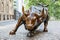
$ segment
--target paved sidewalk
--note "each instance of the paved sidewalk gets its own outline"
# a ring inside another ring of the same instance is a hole
[[[13,28],[14,30],[15,24],[16,26],[17,21],[14,21],[14,23],[10,22],[12,23],[8,25],[5,25],[3,28],[0,24],[0,40],[60,40],[60,21],[49,21],[48,30],[48,32],[43,32],[43,25],[42,23],[40,27],[39,25],[39,28],[36,30],[39,30],[35,36],[33,37],[28,37],[26,36],[28,32],[29,31],[25,30],[24,25],[21,25],[18,30],[17,29],[16,35],[9,35],[9,33]],[[7,23],[6,22],[6,24],[7,24]]]
[[[5,26],[6,25],[13,24],[18,20],[3,20],[5,21],[0,21],[0,26]]]

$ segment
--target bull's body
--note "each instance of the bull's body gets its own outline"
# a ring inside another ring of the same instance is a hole
[[[31,34],[31,32],[36,30],[39,25],[43,22],[44,22],[44,29],[45,33],[47,30],[48,18],[49,20],[48,15],[48,9],[44,7],[38,6],[40,7],[34,6],[32,6],[28,11],[24,11],[24,7],[22,7],[22,10],[23,14],[19,19],[17,24],[14,30],[9,33],[11,34],[15,34],[15,33],[21,24],[24,24],[25,25],[25,29],[26,29],[30,31]]]

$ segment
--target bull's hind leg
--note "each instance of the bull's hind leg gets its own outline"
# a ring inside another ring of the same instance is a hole
[[[47,32],[48,32],[47,28],[48,22],[45,21],[44,24],[44,30],[42,31]]]
[[[15,34],[17,30],[22,23],[22,18],[23,17],[19,18],[15,28],[8,34],[12,35]]]
[[[49,17],[47,16],[46,20],[44,22],[44,30],[42,31],[47,32],[48,32],[47,28]]]

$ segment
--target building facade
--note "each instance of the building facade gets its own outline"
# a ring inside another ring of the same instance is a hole
[[[22,8],[21,10],[22,4],[22,0],[14,0],[14,4],[13,2],[14,8],[14,19],[18,20],[21,15],[21,12]]]
[[[13,5],[13,0],[0,0],[0,21],[5,20],[9,20],[13,19],[14,14]]]

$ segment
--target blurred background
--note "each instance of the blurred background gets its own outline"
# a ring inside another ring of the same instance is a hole
[[[60,0],[24,0],[25,8],[28,9],[31,5],[35,5],[35,6],[39,3],[41,3],[45,5],[50,5],[48,7],[49,17],[50,15],[50,20],[60,20]]]
[[[36,6],[41,3],[41,4],[46,5],[50,5],[46,8],[48,8],[48,12],[50,13],[48,13],[50,17],[50,20],[60,20],[60,0],[0,0],[0,7],[1,5],[0,10],[0,21],[9,20],[18,20],[18,19],[22,14],[22,5],[24,5],[26,11],[27,10],[33,5],[34,6]]]
[[[21,9],[23,4],[25,8],[25,10],[28,10],[32,5],[35,6],[36,6],[40,3],[46,5],[50,5],[46,8],[48,8],[48,12],[50,13],[48,13],[50,17],[50,20],[60,20],[60,0],[18,0],[17,2],[16,0],[16,5],[14,5],[18,7],[16,9],[21,13],[22,13]],[[15,2],[14,1],[14,3],[15,3]],[[17,4],[18,4],[18,5],[17,6]],[[21,14],[20,13],[20,15],[21,15]]]

